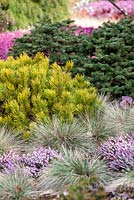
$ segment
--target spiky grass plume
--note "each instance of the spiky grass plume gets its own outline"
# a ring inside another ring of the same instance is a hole
[[[101,142],[106,139],[112,136],[118,135],[125,134],[129,133],[130,131],[134,131],[134,107],[130,107],[126,109],[123,109],[120,105],[119,103],[112,103],[107,99],[109,98],[101,97],[100,98],[102,102],[102,106],[94,112],[94,116],[91,117],[90,114],[86,113],[86,114],[80,116],[80,118],[82,122],[87,129],[88,133],[98,142]]]
[[[117,134],[121,134],[128,133],[129,129],[128,123],[128,119],[129,111],[125,109],[125,110],[116,105],[108,104],[105,109],[105,113],[104,118],[106,127],[108,127],[110,131]]]
[[[22,200],[34,199],[38,194],[38,190],[36,193],[36,187],[34,182],[33,181],[27,174],[24,170],[23,168],[15,168],[17,169],[13,172],[15,173],[10,173],[4,174],[0,173],[0,199],[3,200],[9,200],[13,199],[18,200]]]
[[[134,131],[134,106],[132,107],[130,107],[128,114],[128,116],[126,126],[128,131]]]
[[[93,117],[89,117],[91,116],[87,113],[83,115],[81,115],[81,121],[86,128],[87,128],[87,132],[93,139],[95,141],[98,143],[99,143],[106,139],[110,136],[114,136],[113,135],[109,129],[105,126],[104,115],[104,111],[100,110],[96,110]]]
[[[41,191],[50,190],[55,191],[59,191],[63,190],[71,184],[73,184],[80,181],[81,178],[87,178],[96,177],[99,183],[100,182],[102,183],[100,184],[105,184],[107,180],[111,179],[110,178],[110,175],[104,162],[97,157],[95,157],[89,160],[85,158],[84,157],[84,156],[77,151],[68,150],[64,148],[63,149],[63,153],[61,158],[57,160],[55,160],[50,164],[46,167],[42,174],[39,178],[39,187]]]
[[[94,111],[94,115],[91,116],[90,113],[86,112],[86,113],[80,115],[80,119],[82,123],[87,130],[88,134],[89,134],[94,138],[97,143],[99,143],[108,138],[111,136],[115,135],[107,125],[106,127],[106,117],[105,119],[106,111],[107,106],[108,108],[109,102],[109,97],[107,96],[102,95],[99,97],[101,104],[101,106]]]
[[[133,187],[134,190],[134,170],[130,170],[129,172],[129,170],[123,173],[121,173],[115,178],[117,179],[113,180],[110,184],[107,185],[109,186],[106,186],[106,191],[109,192],[115,191],[116,189],[123,186],[132,187]]]
[[[77,120],[74,119],[73,121],[69,122],[64,122],[59,119],[54,117],[52,120],[48,122],[43,124],[39,124],[34,130],[33,128],[33,137],[31,140],[31,145],[34,146],[48,146],[54,149],[60,150],[62,145],[63,145],[67,148],[77,149],[81,151],[91,150],[95,149],[94,148],[93,142],[91,137],[87,132],[86,128]]]
[[[18,134],[15,133],[9,129],[5,127],[0,127],[0,154],[6,153],[7,152],[11,150],[15,152],[15,151],[19,152],[24,148],[21,148],[23,145],[21,141],[19,139]]]

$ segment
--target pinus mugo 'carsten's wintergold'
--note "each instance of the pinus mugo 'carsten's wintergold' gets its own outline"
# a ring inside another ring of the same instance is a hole
[[[86,110],[93,112],[94,107],[98,104],[98,101],[95,88],[90,86],[89,82],[84,80],[84,77],[80,75],[76,75],[73,79],[70,72],[74,64],[69,60],[63,68],[55,63],[51,65],[49,63],[49,59],[45,57],[39,52],[32,60],[26,53],[15,59],[13,57],[9,57],[6,61],[1,60],[0,63],[0,124],[5,124],[18,130],[23,130],[28,131],[31,125],[38,120],[45,120],[49,118],[53,115],[57,115],[62,119],[67,119],[72,120],[74,116]]]

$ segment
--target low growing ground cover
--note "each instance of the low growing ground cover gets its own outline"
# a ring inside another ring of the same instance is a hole
[[[32,129],[33,134],[29,141],[22,140],[19,133],[12,132],[4,127],[0,129],[0,185],[0,197],[3,199],[37,199],[54,199],[52,198],[63,200],[72,198],[74,200],[87,199],[91,198],[96,200],[98,199],[108,199],[113,200],[122,198],[126,199],[134,197],[133,189],[134,185],[133,172],[133,135],[134,125],[133,121],[134,109],[133,104],[129,104],[131,97],[123,97],[122,101],[118,104],[103,100],[103,106],[99,110],[97,109],[93,117],[87,114],[80,117],[76,123],[74,118],[73,122],[64,123],[55,117],[49,124],[45,122],[39,124]],[[125,106],[122,107],[122,102]],[[129,122],[131,117],[131,124]],[[77,135],[79,129],[79,134]],[[11,145],[9,146],[9,141]]]

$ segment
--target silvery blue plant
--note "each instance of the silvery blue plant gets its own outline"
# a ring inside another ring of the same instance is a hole
[[[23,168],[18,167],[13,171],[15,172],[5,173],[0,173],[0,199],[3,200],[25,200],[32,199],[30,200],[38,199],[35,197],[38,197],[40,193],[36,186],[36,184],[33,178],[29,177],[27,173],[25,172]]]

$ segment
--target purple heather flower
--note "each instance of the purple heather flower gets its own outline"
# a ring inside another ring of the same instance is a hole
[[[134,170],[134,132],[132,132],[128,135],[118,136],[119,137],[112,138],[112,137],[102,144],[101,144],[99,148],[99,152],[102,158],[104,158],[107,162],[108,166],[113,170],[117,170],[116,171],[120,170],[124,170],[129,169]]]
[[[8,171],[6,172],[11,171],[11,172],[14,171],[14,169],[19,161],[20,160],[20,156],[15,153],[15,152],[10,151],[7,153],[3,154],[0,158],[0,170],[3,171]]]
[[[26,165],[28,172],[29,170],[29,175],[34,176],[38,176],[40,172],[40,170],[45,168],[49,163],[51,160],[58,157],[58,153],[50,148],[47,149],[43,147],[42,147],[38,149],[36,149],[31,153],[27,154],[23,154],[21,157],[21,162],[25,167]]]
[[[126,109],[132,107],[134,104],[134,99],[132,97],[126,96],[122,96],[122,100],[119,105],[121,106],[119,107],[123,107],[121,108]]]
[[[40,147],[39,149],[35,149],[32,153],[22,154],[23,155],[18,155],[15,153],[11,151],[7,153],[0,157],[0,170],[3,172],[13,172],[18,165],[24,166],[25,168],[26,173],[27,173],[31,176],[36,177],[40,175],[40,171],[46,167],[49,163],[49,162],[55,158],[57,158],[61,155],[55,151],[50,148],[48,148]]]

